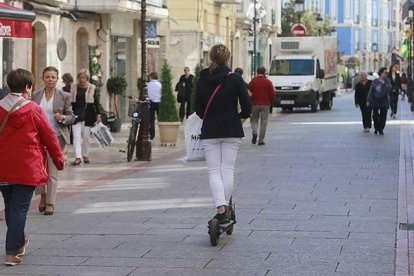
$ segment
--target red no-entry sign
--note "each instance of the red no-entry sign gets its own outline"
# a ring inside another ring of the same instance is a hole
[[[300,24],[296,24],[292,26],[291,31],[292,36],[296,37],[300,37],[305,36],[306,32],[306,27],[304,25]]]

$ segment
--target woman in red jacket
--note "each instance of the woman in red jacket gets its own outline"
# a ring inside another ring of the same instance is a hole
[[[62,170],[64,166],[64,158],[56,136],[49,124],[45,114],[37,104],[28,100],[32,89],[33,77],[31,73],[23,69],[9,71],[7,78],[7,83],[11,92],[0,101],[0,122],[5,126],[0,128],[0,191],[4,199],[5,211],[5,217],[7,228],[5,265],[12,265],[20,264],[29,241],[24,232],[27,214],[32,196],[36,186],[45,185],[48,181],[48,176],[46,156],[47,149],[57,169]]]

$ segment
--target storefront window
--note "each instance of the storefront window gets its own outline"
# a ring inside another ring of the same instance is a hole
[[[126,57],[128,56],[130,43],[129,42],[130,39],[128,37],[118,36],[112,36],[111,43],[111,76],[115,76],[124,77],[128,83],[127,92],[126,92],[129,96],[129,92],[133,88],[135,84],[130,82],[131,79],[130,74],[130,70],[127,70],[128,63]],[[118,101],[120,106],[120,111],[122,119],[125,120],[126,116],[126,107],[127,101],[125,97],[119,97]]]

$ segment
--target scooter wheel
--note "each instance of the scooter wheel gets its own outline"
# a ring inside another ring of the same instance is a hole
[[[217,246],[219,239],[219,224],[217,219],[212,219],[209,223],[209,229],[210,241],[212,246]]]

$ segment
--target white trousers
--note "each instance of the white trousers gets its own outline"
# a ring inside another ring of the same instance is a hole
[[[219,138],[215,139],[206,139],[202,140],[209,174],[209,183],[216,207],[224,205],[228,207],[230,198],[232,195],[234,183],[234,169],[238,151],[241,143],[241,138]]]
[[[90,133],[91,127],[85,126],[85,122],[77,122],[76,124],[72,125],[73,141],[74,148],[75,154],[75,158],[80,158],[83,156],[88,157]]]

